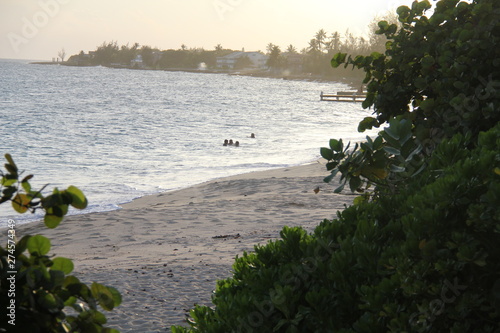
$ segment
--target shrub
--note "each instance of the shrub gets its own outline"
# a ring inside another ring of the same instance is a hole
[[[115,288],[93,283],[90,287],[80,282],[75,276],[69,275],[73,269],[73,262],[69,259],[61,257],[52,258],[49,254],[51,244],[49,239],[40,235],[27,235],[17,241],[14,221],[9,221],[8,228],[5,233],[8,237],[6,248],[0,247],[0,308],[7,310],[0,320],[0,331],[29,333],[44,332],[119,332],[116,330],[104,327],[107,318],[98,310],[98,306],[109,311],[121,303],[121,295]],[[73,186],[61,191],[55,188],[52,194],[44,197],[41,192],[33,190],[29,182],[32,176],[27,176],[20,180],[20,173],[11,156],[7,154],[6,173],[2,173],[1,185],[2,195],[0,203],[11,202],[13,209],[20,213],[41,209],[45,211],[45,223],[48,228],[56,228],[68,211],[69,205],[81,210],[87,206],[87,200],[81,191]]]
[[[497,151],[500,144],[500,124],[490,131],[480,134],[477,148],[468,151],[462,148],[470,144],[463,135],[458,135],[441,143],[429,162],[430,168],[410,182],[404,190],[391,197],[383,196],[372,202],[362,202],[347,208],[334,221],[324,220],[310,236],[300,228],[283,228],[280,239],[263,246],[255,246],[255,253],[245,253],[233,264],[233,277],[218,282],[213,299],[214,308],[197,306],[191,313],[190,328],[173,327],[173,332],[436,332],[444,331],[461,332],[498,332],[500,328],[500,264],[497,259],[500,253],[497,245],[500,241],[500,156]]]
[[[324,180],[330,181],[340,172],[341,183],[336,192],[348,185],[352,191],[365,193],[333,220],[324,220],[311,235],[299,228],[283,228],[281,239],[256,248],[254,253],[246,253],[235,261],[233,277],[218,282],[213,298],[214,308],[198,306],[191,311],[190,328],[174,327],[175,332],[500,332],[500,251],[497,245],[500,241],[500,139],[498,79],[500,72],[500,55],[494,46],[500,37],[500,2],[493,0],[477,0],[467,3],[454,0],[440,0],[429,19],[424,14],[431,4],[427,1],[415,1],[411,8],[404,6],[397,9],[402,27],[380,21],[378,31],[389,39],[386,53],[352,58],[338,53],[332,60],[332,65],[349,64],[365,70],[368,91],[363,107],[373,107],[377,117],[366,117],[359,125],[359,131],[390,123],[377,137],[350,148],[340,140],[331,139],[329,146],[321,149],[322,156],[328,160],[327,169],[333,173]],[[374,196],[365,190],[374,185]]]

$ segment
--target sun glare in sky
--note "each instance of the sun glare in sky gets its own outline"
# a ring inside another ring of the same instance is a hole
[[[178,49],[182,46],[210,49],[219,44],[225,48],[252,51],[265,50],[267,44],[272,43],[280,46],[284,49],[291,44],[299,50],[305,47],[318,30],[323,29],[329,34],[337,31],[343,35],[347,30],[358,36],[368,34],[367,26],[376,17],[395,10],[399,5],[411,5],[411,0],[223,0],[67,0],[0,0],[0,58],[50,60],[64,47],[68,55],[94,50],[104,42],[115,41],[119,44],[136,43],[162,49]]]

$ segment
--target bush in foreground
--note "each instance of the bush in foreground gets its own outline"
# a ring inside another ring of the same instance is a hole
[[[500,264],[498,260],[500,236],[500,140],[498,79],[500,74],[500,55],[497,49],[488,46],[500,39],[500,3],[495,0],[477,0],[467,3],[454,0],[442,0],[437,3],[432,17],[428,18],[423,14],[432,6],[425,0],[397,8],[402,27],[380,21],[379,32],[389,38],[386,53],[354,58],[339,53],[331,60],[334,67],[344,63],[365,69],[368,92],[363,107],[373,107],[377,118],[367,117],[360,123],[359,130],[390,124],[378,136],[350,149],[339,140],[330,140],[330,147],[321,149],[322,156],[328,160],[327,168],[333,173],[324,180],[331,181],[336,174],[341,173],[340,192],[347,185],[354,191],[363,193],[333,221],[324,220],[311,235],[299,228],[283,228],[280,240],[256,247],[254,253],[246,253],[235,261],[233,277],[219,282],[213,297],[214,308],[198,306],[191,311],[190,328],[174,327],[175,332],[500,332]]]
[[[255,248],[255,253],[246,253],[235,261],[233,278],[219,281],[213,299],[214,308],[196,307],[191,313],[190,329],[175,327],[173,332],[439,332],[498,332],[500,328],[500,263],[497,259],[500,255],[498,245],[500,241],[500,159],[498,151],[500,144],[500,126],[480,135],[478,147],[470,151],[462,149],[469,144],[460,134],[442,143],[430,160],[431,168],[409,184],[406,190],[389,198],[383,197],[373,202],[363,202],[345,209],[334,221],[325,220],[310,236],[300,228],[284,228],[281,234],[282,239]]]
[[[90,332],[116,333],[119,331],[105,327],[106,321],[105,315],[99,311],[99,306],[108,311],[121,304],[121,295],[115,288],[105,286],[95,282],[89,287],[70,274],[73,270],[73,263],[70,259],[61,257],[52,258],[49,254],[51,246],[50,240],[40,235],[27,235],[17,241],[15,221],[11,220],[5,233],[7,240],[5,248],[0,246],[0,306],[2,313],[0,320],[0,332],[18,332],[22,333],[53,332]],[[39,209],[45,211],[44,224],[51,229],[57,227],[67,213],[69,206],[83,210],[87,205],[87,199],[78,188],[71,186],[64,190],[55,189],[51,195],[43,196],[41,192],[32,189],[29,181],[33,175],[20,178],[21,174],[10,155],[6,154],[6,173],[1,172],[0,190],[1,190],[0,204],[11,203],[14,210],[20,213],[33,212]]]

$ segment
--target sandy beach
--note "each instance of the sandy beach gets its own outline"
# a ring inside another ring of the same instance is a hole
[[[122,294],[124,303],[112,312],[106,313],[109,326],[124,332],[168,332],[173,324],[185,324],[186,313],[196,304],[210,304],[211,292],[215,289],[216,280],[230,277],[233,259],[245,251],[252,251],[255,244],[263,244],[278,237],[282,226],[301,226],[310,231],[325,218],[331,218],[353,200],[353,195],[339,195],[333,193],[334,185],[325,184],[322,180],[328,174],[322,161],[301,166],[246,174],[220,179],[180,190],[140,198],[115,211],[71,216],[65,219],[59,227],[50,231],[38,223],[17,226],[18,237],[28,233],[45,235],[52,240],[52,255],[70,258],[75,262],[74,275],[87,283],[94,281],[116,287]],[[319,185],[320,192],[314,192]]]

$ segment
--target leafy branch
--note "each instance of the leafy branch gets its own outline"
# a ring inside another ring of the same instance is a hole
[[[26,235],[16,242],[15,229],[9,230],[6,248],[0,246],[0,281],[15,277],[15,294],[8,283],[0,283],[0,308],[5,309],[15,304],[15,317],[3,316],[0,322],[0,331],[19,332],[96,332],[117,333],[117,330],[104,327],[107,318],[99,311],[99,307],[109,312],[121,303],[121,296],[117,289],[94,282],[90,287],[81,282],[75,276],[69,275],[74,269],[74,264],[70,259],[62,257],[52,258],[49,254],[51,243],[49,239],[40,235]],[[68,212],[70,206],[80,210],[86,208],[88,203],[85,196],[78,188],[71,186],[64,190],[54,189],[50,195],[45,196],[41,193],[48,185],[43,186],[41,190],[33,190],[29,182],[34,176],[29,175],[21,179],[21,173],[10,155],[6,154],[5,172],[1,172],[0,188],[1,192],[0,205],[10,201],[14,210],[21,214],[41,210],[45,212],[44,221],[47,228],[56,228]]]

